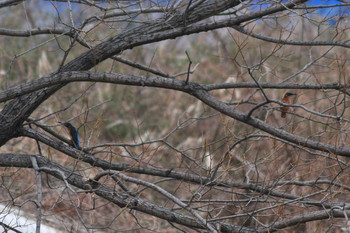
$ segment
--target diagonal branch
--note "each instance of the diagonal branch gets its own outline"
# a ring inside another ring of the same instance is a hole
[[[126,181],[145,186],[150,188],[160,193],[175,203],[189,212],[196,218],[198,222],[202,224],[212,232],[217,232],[212,225],[207,222],[204,218],[199,215],[196,211],[189,207],[179,199],[164,189],[156,185],[149,182],[128,176],[119,172],[111,171],[106,171],[98,174],[94,180],[101,178],[103,176],[107,175],[116,176],[121,178]]]
[[[196,90],[192,95],[216,110],[239,121],[240,121],[270,134],[277,137],[302,146],[317,150],[335,154],[347,157],[350,157],[350,148],[346,147],[338,146],[325,143],[319,141],[315,141],[310,139],[293,134],[281,129],[275,127],[265,122],[253,117],[247,118],[247,115],[219,100],[212,96],[206,91],[202,89],[203,90]]]
[[[40,78],[8,89],[0,92],[0,102],[4,102],[38,90],[57,85],[64,85],[73,82],[79,82],[83,81],[90,82],[96,82],[118,84],[140,86],[143,81],[145,86],[165,88],[176,90],[186,90],[186,84],[179,80],[165,79],[161,77],[136,75],[132,75],[115,73],[110,73],[90,71],[74,71],[72,72],[64,72]],[[254,82],[241,82],[237,83],[228,83],[202,84],[192,83],[192,85],[201,85],[203,89],[210,91],[223,89],[246,88],[255,88],[259,87],[266,89],[297,89],[320,90],[344,90],[350,88],[350,84],[330,83],[319,84],[279,83],[260,83],[258,84]]]
[[[346,48],[350,48],[350,44],[345,42],[337,41],[298,41],[279,39],[273,38],[258,34],[255,33],[247,30],[240,26],[234,26],[231,28],[233,28],[238,31],[251,37],[261,40],[273,43],[284,45],[306,46],[337,46]]]
[[[82,190],[86,190],[88,192],[93,192],[97,195],[123,208],[125,207],[155,216],[168,221],[195,228],[204,229],[203,225],[198,223],[195,219],[187,215],[162,207],[150,202],[148,202],[140,198],[120,193],[109,187],[101,183],[94,181],[86,181],[86,178],[67,168],[51,161],[42,156],[22,154],[0,154],[0,166],[9,166],[9,164],[13,167],[17,167],[32,168],[33,166],[31,161],[31,157],[35,157],[40,171],[46,172],[46,173],[66,182],[70,185]],[[253,229],[247,228],[221,222],[214,222],[219,228],[221,232],[238,232],[241,228],[245,232],[255,232]]]
[[[303,199],[307,204],[320,207],[331,208],[341,204],[339,203],[327,203],[322,201],[318,201],[290,194],[283,192],[279,192],[261,185],[248,183],[236,182],[229,180],[211,179],[213,178],[198,175],[175,171],[174,169],[163,169],[151,168],[137,165],[118,163],[103,160],[83,151],[75,149],[76,148],[67,145],[48,136],[29,128],[29,129],[22,129],[22,135],[35,139],[60,151],[73,158],[78,159],[93,166],[102,168],[102,169],[106,170],[127,171],[133,173],[172,178],[200,185],[204,185],[210,187],[218,186],[219,187],[234,187],[245,190],[249,190],[257,193],[275,197],[293,200],[299,199]]]
[[[332,217],[337,218],[343,218],[346,216],[350,215],[350,210],[328,209],[324,209],[324,210],[309,212],[310,213],[305,213],[278,221],[273,223],[267,228],[261,228],[257,231],[262,233],[273,232],[286,228],[290,226],[294,226],[298,224],[314,221],[319,220],[324,220],[332,218]],[[342,209],[344,208],[340,207],[338,208]]]
[[[150,24],[140,26],[126,31],[108,39],[100,44],[79,56],[61,68],[60,72],[69,71],[77,71],[88,70],[103,61],[125,50],[138,46],[181,36],[240,24],[240,23],[260,18],[267,15],[286,10],[306,1],[307,0],[296,0],[279,6],[273,7],[257,12],[206,24],[206,23],[194,25],[195,23],[241,4],[241,1],[225,0],[218,1],[216,0],[210,0],[196,6],[186,18],[186,27],[183,27],[184,21],[184,14],[189,12],[176,11],[176,14],[169,19],[160,18]],[[5,105],[0,115],[0,146],[5,144],[9,140],[18,135],[18,128],[30,115],[38,106],[66,84],[60,84],[50,88],[42,90],[20,97]]]
[[[253,117],[247,118],[247,115],[240,111],[214,97],[208,93],[205,85],[194,83],[188,83],[187,86],[185,81],[156,77],[152,77],[129,75],[124,75],[120,74],[116,75],[104,73],[93,77],[94,76],[89,76],[90,72],[86,72],[87,77],[82,76],[84,80],[89,79],[89,81],[109,82],[119,84],[141,86],[147,86],[178,90],[189,94],[195,97],[214,109],[232,118],[264,131],[272,135],[298,145],[317,150],[335,154],[347,157],[350,157],[350,148],[347,147],[337,146],[305,138],[275,127],[265,122]],[[66,82],[74,75],[77,75],[76,80],[79,80],[79,72],[73,72],[61,78],[65,78]],[[18,99],[25,98],[25,96],[23,96]]]
[[[26,0],[3,0],[5,1],[1,1],[0,4],[0,8],[2,8],[12,6],[17,5],[25,1]]]

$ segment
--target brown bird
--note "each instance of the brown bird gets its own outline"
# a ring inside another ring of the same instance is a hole
[[[287,104],[292,104],[292,100],[291,96],[297,95],[295,94],[297,93],[288,92],[283,96],[282,101]],[[287,106],[283,106],[280,108],[281,112],[281,117],[284,118],[286,117],[286,113],[289,111],[289,107]]]

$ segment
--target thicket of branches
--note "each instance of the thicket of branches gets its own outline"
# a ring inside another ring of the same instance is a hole
[[[306,0],[283,1],[195,0],[174,1],[96,1],[74,0],[47,1],[1,0],[0,5],[0,75],[1,79],[0,146],[0,202],[5,208],[2,212],[15,207],[35,214],[38,233],[43,222],[49,222],[59,229],[71,232],[117,231],[200,232],[274,232],[282,229],[286,232],[350,232],[348,195],[350,190],[348,162],[350,155],[348,132],[350,119],[349,103],[348,52],[349,47],[348,12],[350,4],[345,1],[318,1],[317,5]],[[70,122],[79,129],[81,147],[74,147],[62,122]],[[297,93],[290,105],[281,100],[285,92]],[[287,118],[281,118],[281,107],[288,107]],[[4,229],[16,229],[15,222],[12,226],[1,224]]]

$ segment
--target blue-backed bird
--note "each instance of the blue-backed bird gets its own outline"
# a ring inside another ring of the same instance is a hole
[[[78,132],[78,131],[71,123],[67,122],[63,123],[63,124],[69,131],[69,132],[71,139],[72,144],[77,148],[81,147],[80,146],[80,138]]]
[[[288,92],[286,93],[285,93],[282,99],[283,102],[287,104],[292,104],[292,97],[290,97],[296,95],[296,93]],[[287,106],[283,106],[280,108],[281,112],[281,117],[284,118],[286,117],[286,113],[289,111],[289,107]]]

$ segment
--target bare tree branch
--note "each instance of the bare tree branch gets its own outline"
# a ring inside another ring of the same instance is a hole
[[[42,156],[17,154],[0,154],[0,166],[7,166],[11,164],[16,167],[32,168],[30,157],[35,157],[38,163],[39,169],[61,180],[65,179],[70,184],[78,188],[89,192],[93,192],[97,195],[107,200],[108,200],[121,207],[125,207],[147,213],[169,221],[187,226],[203,229],[202,224],[197,223],[197,221],[186,215],[164,208],[143,200],[141,198],[129,196],[122,193],[119,193],[107,186],[101,183],[94,181],[84,181],[84,177],[58,164],[52,162]],[[247,232],[255,232],[251,229],[237,226],[225,223],[217,223],[221,232],[237,232],[241,229]]]
[[[348,54],[349,29],[346,0],[337,5],[324,0],[316,2],[304,0],[276,1],[203,0],[159,1],[92,1],[88,0],[48,2],[44,10],[36,1],[14,6],[24,1],[0,1],[0,33],[5,39],[1,40],[0,89],[0,144],[4,153],[0,155],[0,184],[1,190],[0,203],[5,207],[1,219],[10,217],[13,208],[24,213],[36,213],[37,232],[42,231],[47,220],[61,231],[144,231],[272,232],[280,230],[288,232],[306,232],[310,229],[326,232],[338,232],[349,230],[349,203],[347,197],[350,187],[348,176],[350,94]],[[19,230],[20,223],[9,224],[4,220],[2,226],[4,230]],[[58,122],[70,122],[73,126],[66,129]],[[72,139],[83,146],[75,148]]]
[[[4,0],[0,2],[0,8],[2,8],[12,6],[17,5],[23,2],[25,0]]]

